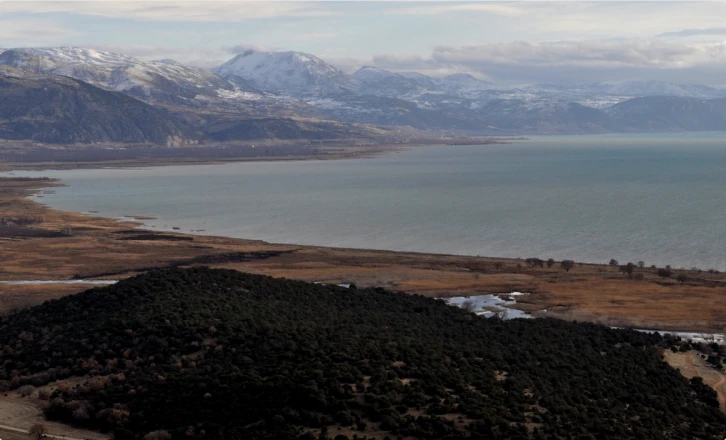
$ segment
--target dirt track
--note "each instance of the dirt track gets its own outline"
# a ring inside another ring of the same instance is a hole
[[[28,429],[38,423],[44,423],[48,428],[48,437],[55,438],[61,438],[69,440],[83,440],[88,439],[97,440],[108,439],[108,436],[97,432],[80,429],[59,423],[46,421],[40,408],[41,402],[36,399],[25,397],[19,397],[14,393],[8,396],[4,396],[0,397],[0,429],[27,436]]]
[[[21,434],[27,437],[28,430],[34,425],[38,423],[44,423],[48,428],[48,437],[53,438],[61,438],[69,440],[83,440],[88,439],[97,440],[108,439],[108,436],[92,431],[74,428],[60,423],[46,421],[43,416],[40,406],[41,402],[31,398],[22,398],[14,395],[0,397],[0,429],[13,432],[17,434]]]
[[[681,374],[686,378],[699,377],[703,379],[704,383],[712,387],[717,393],[721,411],[726,413],[726,374],[715,368],[708,366],[706,362],[701,358],[697,352],[691,351],[684,353],[674,353],[667,349],[664,353],[664,358],[669,365],[680,370]]]

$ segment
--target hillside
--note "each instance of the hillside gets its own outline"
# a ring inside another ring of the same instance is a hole
[[[30,384],[39,386],[57,379],[89,375],[90,379],[76,387],[63,387],[50,396],[47,417],[116,432],[116,439],[139,438],[152,431],[167,430],[176,438],[263,439],[353,438],[357,438],[490,439],[606,438],[611,439],[721,439],[726,433],[726,419],[719,411],[714,392],[698,381],[690,382],[662,361],[656,345],[668,343],[658,336],[548,319],[504,321],[487,320],[432,299],[375,289],[355,290],[245,274],[233,271],[199,268],[151,273],[51,302],[0,319],[0,387],[7,389]],[[317,437],[324,426],[329,432]]]
[[[142,60],[128,55],[77,47],[11,48],[0,53],[0,65],[24,71],[26,75],[45,75],[49,78],[73,78],[105,90],[123,93],[168,112],[201,134],[201,141],[222,142],[300,139],[304,141],[339,140],[354,132],[356,139],[378,140],[379,128],[384,127],[387,133],[418,131],[421,137],[438,136],[617,133],[636,132],[726,131],[726,115],[723,104],[726,91],[698,84],[679,84],[654,81],[627,81],[572,85],[534,84],[507,88],[462,72],[436,78],[419,72],[397,72],[366,65],[351,75],[311,54],[291,51],[266,52],[247,50],[211,70],[183,65],[172,60]],[[66,112],[60,102],[44,103],[59,116]]]
[[[726,99],[717,99],[707,100],[692,98],[657,96],[658,97],[635,98],[615,105],[608,110],[613,116],[623,131],[720,131],[726,129]]]
[[[166,146],[174,146],[195,143],[198,136],[192,128],[163,109],[157,108],[120,93],[103,90],[81,81],[59,76],[30,74],[16,69],[2,68],[0,72],[0,139],[27,140],[56,144],[112,142],[129,143],[151,143]]]
[[[236,87],[206,69],[184,66],[172,60],[144,61],[127,55],[90,49],[70,47],[58,47],[56,48],[29,48],[11,49],[0,53],[0,64],[41,74],[50,74],[71,77],[105,89],[122,92],[140,98],[153,98],[165,101],[180,102],[200,96],[208,96],[217,97],[219,93],[233,93]]]

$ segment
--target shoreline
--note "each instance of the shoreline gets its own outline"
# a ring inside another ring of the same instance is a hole
[[[0,164],[0,173],[11,173],[15,171],[31,171],[114,168],[130,168],[164,166],[205,165],[213,165],[242,162],[275,162],[340,160],[369,158],[406,151],[421,147],[440,147],[460,145],[503,145],[530,140],[525,137],[492,137],[478,139],[470,138],[430,139],[419,139],[404,143],[386,143],[370,145],[353,145],[346,143],[335,145],[305,145],[298,148],[285,144],[261,145],[257,148],[251,144],[235,144],[229,147],[206,146],[169,148],[158,148],[147,151],[170,153],[168,157],[131,158],[108,160],[80,160],[61,161],[49,160],[5,162]],[[79,154],[114,149],[110,147],[96,146],[79,147],[75,146],[67,146],[55,149]],[[228,147],[247,155],[227,156],[220,154],[209,156],[183,155],[187,152],[224,152]],[[31,151],[54,151],[46,147]],[[0,148],[0,152],[13,150],[5,147]],[[256,155],[251,155],[251,148],[255,148]],[[118,148],[125,151],[127,147]],[[131,146],[128,151],[134,151]]]
[[[552,267],[530,267],[525,260],[517,259],[282,244],[254,240],[141,229],[139,220],[119,220],[54,210],[27,197],[45,189],[62,185],[61,181],[1,178],[0,203],[9,208],[4,217],[36,219],[37,223],[16,230],[0,229],[0,248],[7,258],[0,262],[0,276],[7,281],[38,280],[121,279],[152,269],[204,265],[301,280],[334,284],[354,283],[360,287],[379,287],[432,297],[444,297],[507,294],[516,291],[532,293],[517,300],[516,308],[529,313],[547,309],[546,316],[634,328],[655,328],[667,331],[723,333],[726,304],[719,300],[726,292],[726,275],[702,273],[683,286],[673,279],[662,280],[649,269],[635,269],[644,279],[630,279],[619,272],[618,268],[599,264],[579,263],[567,273],[557,264]],[[69,284],[44,286],[0,284],[0,312],[31,305],[50,299],[85,290],[88,286]]]
[[[168,230],[154,228],[144,222],[149,216],[128,213],[122,218],[99,217],[96,212],[79,213],[59,211],[42,204],[42,200],[31,196],[50,192],[53,187],[64,186],[58,179],[0,178],[0,203],[10,208],[6,215],[42,219],[23,234],[5,232],[0,224],[0,248],[19,260],[19,264],[0,263],[0,278],[6,280],[65,280],[91,278],[121,279],[147,270],[200,264],[315,282],[350,283],[367,287],[379,286],[433,297],[471,296],[486,294],[508,294],[513,291],[532,292],[527,300],[517,303],[517,309],[541,315],[538,311],[548,309],[547,316],[637,328],[657,328],[671,331],[723,333],[726,304],[720,305],[719,296],[726,293],[726,276],[719,273],[689,274],[689,282],[681,286],[675,279],[678,269],[670,279],[661,279],[650,269],[635,268],[636,280],[623,276],[616,267],[595,263],[579,262],[571,272],[565,272],[559,267],[530,267],[523,259],[389,250],[341,248],[289,243],[271,243],[259,240],[183,232],[170,226]],[[0,312],[18,302],[38,303],[21,297],[49,298],[75,292],[72,285],[55,286],[55,293],[45,288],[0,286]],[[370,148],[347,150],[343,156],[295,158],[282,160],[336,160],[399,152],[417,147],[413,145],[388,145],[371,152]],[[148,166],[209,164],[226,162],[192,161],[181,163],[141,163],[137,161],[126,166]],[[99,162],[53,165],[56,169],[103,168]],[[705,310],[703,304],[719,303],[717,308]],[[262,158],[267,161],[281,161],[280,156]],[[9,302],[5,293],[15,298]]]
[[[184,157],[164,159],[152,159],[146,160],[136,159],[107,161],[51,162],[8,162],[0,165],[0,173],[12,173],[16,171],[35,171],[58,170],[87,169],[102,169],[106,168],[115,169],[172,166],[219,165],[230,163],[249,162],[290,162],[358,159],[375,157],[387,154],[393,154],[415,148],[418,146],[382,146],[363,149],[359,147],[340,147],[341,152],[316,155],[286,156],[270,156],[218,158],[205,159],[192,157]]]

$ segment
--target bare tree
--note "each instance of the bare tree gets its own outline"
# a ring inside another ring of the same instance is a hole
[[[684,284],[690,278],[685,274],[678,274],[676,278],[679,283]]]
[[[28,434],[33,438],[37,440],[39,440],[45,437],[48,432],[48,427],[44,424],[39,423],[34,425],[29,429]]]
[[[461,308],[469,312],[473,312],[474,310],[474,303],[471,301],[464,301],[461,306]]]
[[[573,260],[563,260],[561,263],[561,267],[567,272],[573,268],[575,264]]]
[[[644,269],[645,265],[644,261],[638,261],[637,266],[638,264],[638,267],[642,269],[643,267]]]

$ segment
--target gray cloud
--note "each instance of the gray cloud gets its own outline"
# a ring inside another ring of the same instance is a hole
[[[726,83],[723,78],[726,73],[726,42],[692,44],[655,39],[651,40],[615,40],[536,42],[516,41],[507,43],[457,47],[436,47],[429,57],[419,57],[388,55],[375,57],[374,62],[377,66],[399,71],[409,70],[477,72],[501,83],[528,83],[535,82],[578,83],[609,80],[656,79],[679,82],[699,82],[717,85]]]
[[[1,3],[0,10],[6,13],[18,12],[35,13],[66,13],[113,18],[121,18],[146,21],[199,22],[237,22],[251,19],[283,17],[326,17],[338,14],[322,2],[284,1],[169,1],[162,2],[130,1],[10,1]]]
[[[275,51],[280,49],[267,46],[256,45],[246,44],[240,44],[238,45],[230,46],[221,48],[223,49],[221,50],[227,54],[235,55],[243,53],[248,50],[263,51]]]
[[[705,36],[726,36],[726,27],[720,27],[716,28],[694,29],[686,29],[678,31],[662,33],[657,36],[659,37],[682,37]]]
[[[48,45],[60,39],[76,37],[82,33],[73,29],[69,29],[51,21],[42,20],[6,19],[0,18],[0,44],[10,47],[19,45],[24,46]]]

